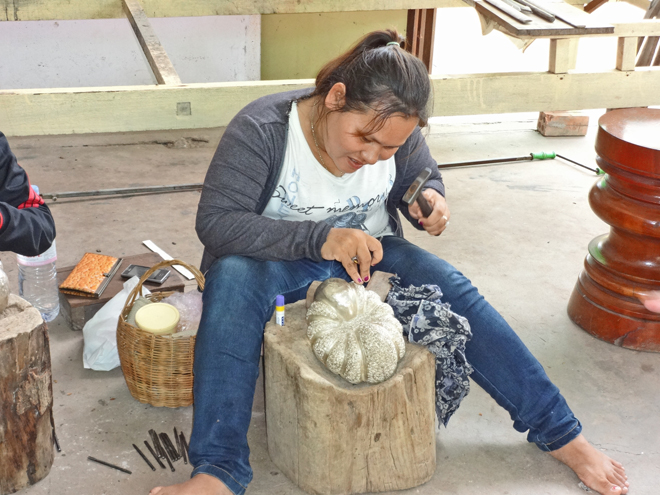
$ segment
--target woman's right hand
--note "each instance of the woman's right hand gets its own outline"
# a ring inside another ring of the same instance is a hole
[[[383,256],[382,246],[379,241],[361,230],[345,228],[332,228],[329,233],[321,249],[321,256],[326,260],[334,260],[340,262],[354,282],[362,284],[370,279],[370,268],[380,262]],[[352,260],[357,256],[357,264]]]

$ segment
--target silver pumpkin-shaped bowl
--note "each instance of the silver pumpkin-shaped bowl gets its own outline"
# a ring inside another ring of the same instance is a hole
[[[368,291],[363,287],[337,278],[331,278],[322,283],[315,293],[314,300],[307,312],[307,333],[316,356],[332,372],[355,384],[363,382],[379,383],[391,377],[395,371],[398,363],[405,353],[405,343],[402,333],[402,326],[394,316],[390,306],[382,302],[376,292]]]

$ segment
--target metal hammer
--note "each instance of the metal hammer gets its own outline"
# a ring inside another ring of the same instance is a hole
[[[431,206],[421,193],[423,187],[428,180],[432,172],[430,168],[425,168],[413,182],[409,187],[403,197],[403,201],[410,205],[412,205],[416,200],[424,217],[428,218],[433,210]]]

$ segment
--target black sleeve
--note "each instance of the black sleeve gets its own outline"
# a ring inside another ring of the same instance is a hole
[[[10,149],[4,134],[0,132],[0,251],[10,251],[27,256],[35,256],[44,252],[51,246],[55,236],[55,227],[53,218],[49,209],[40,196],[35,193],[30,184],[27,174],[18,164],[16,158]]]
[[[237,254],[263,260],[293,260],[307,258],[321,262],[321,248],[331,228],[326,222],[274,220],[256,213],[258,202],[265,188],[267,179],[275,167],[272,151],[278,144],[277,139],[285,139],[285,134],[268,135],[269,126],[259,126],[249,115],[243,114],[233,119],[223,135],[205,178],[196,218],[196,231],[206,250],[216,258]]]
[[[397,164],[397,175],[393,189],[393,196],[396,205],[401,214],[408,220],[410,224],[418,230],[424,230],[417,221],[410,216],[408,209],[408,204],[403,201],[403,196],[409,187],[417,177],[421,171],[427,168],[431,168],[431,175],[423,189],[432,188],[445,197],[445,188],[441,174],[438,169],[437,163],[432,157],[428,146],[419,126],[414,131],[405,144],[396,154]]]

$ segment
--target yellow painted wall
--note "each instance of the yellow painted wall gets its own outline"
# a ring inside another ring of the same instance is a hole
[[[261,54],[261,80],[314,78],[321,67],[327,62],[345,51],[364,34],[374,30],[395,27],[405,37],[407,18],[407,10],[394,10],[388,11],[326,13],[302,14],[284,14],[262,15]]]

